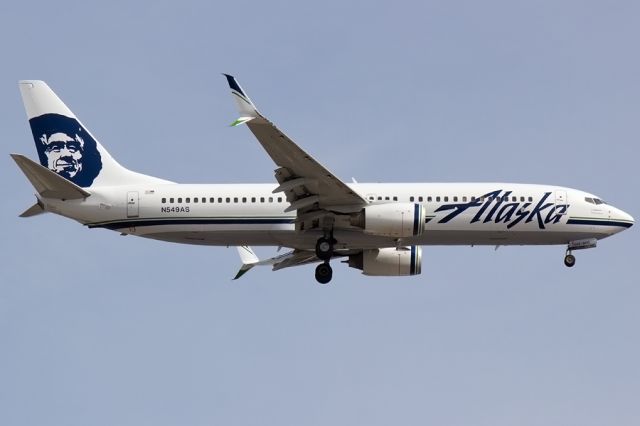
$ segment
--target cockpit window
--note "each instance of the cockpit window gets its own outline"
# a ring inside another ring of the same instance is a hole
[[[603,204],[607,204],[603,200],[596,198],[585,197],[585,201],[592,204],[598,205]]]

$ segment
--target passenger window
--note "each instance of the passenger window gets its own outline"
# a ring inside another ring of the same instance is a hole
[[[533,197],[528,197],[528,201],[531,202],[533,201]]]
[[[382,197],[380,196],[378,196],[378,200],[382,200]]]
[[[198,203],[199,201],[200,200],[196,197],[194,197],[194,203]]]
[[[517,197],[515,196],[512,197],[512,202],[516,202],[517,201]]]
[[[221,197],[218,198],[218,203],[223,203],[223,198]],[[228,200],[227,201],[228,203]]]
[[[161,202],[164,204],[165,202],[166,204],[166,198],[162,198]]]
[[[471,202],[475,202],[476,201],[476,197],[474,196],[471,197]]]
[[[467,202],[467,196],[463,196],[462,199],[463,202]]]
[[[524,202],[525,201],[525,197],[523,196],[521,196],[520,199],[521,202]]]
[[[432,202],[432,197],[430,196],[428,196],[427,199],[428,202]]]
[[[188,203],[190,203],[190,198],[186,198],[185,202]]]
[[[398,201],[398,200],[397,196],[394,196],[393,199],[393,201]]]
[[[282,202],[282,198],[280,197],[278,197],[277,200],[278,203]]]
[[[178,203],[182,203],[182,198],[178,198],[177,201]]]
[[[242,197],[242,202],[245,203],[247,202],[247,198],[246,197]]]
[[[374,200],[374,197],[373,196],[369,196],[369,200],[372,201]]]
[[[264,197],[260,197],[260,202],[263,203],[265,202],[265,198]]]
[[[252,197],[251,200],[252,203],[255,203],[256,201],[256,197]]]
[[[421,196],[418,197],[419,202],[423,202],[423,197]]]
[[[169,202],[170,200],[170,203],[174,203],[174,198],[170,198]]]
[[[414,196],[410,196],[409,200],[411,201],[409,202],[413,202],[415,198]]]
[[[273,201],[273,197],[269,197],[268,200],[269,203],[272,203]]]
[[[448,202],[448,196],[445,196],[444,198],[444,202]]]
[[[209,201],[210,203],[214,203],[215,202],[215,198],[214,197],[210,197]]]
[[[234,203],[238,203],[239,199],[238,201],[238,197],[234,197],[233,199]]]
[[[203,202],[201,203],[206,203],[206,197],[202,197],[201,201]]]
[[[388,200],[386,201],[390,200],[390,197],[389,196],[385,196],[385,200]]]
[[[230,203],[231,201],[230,197],[226,197],[226,203]]]
[[[454,202],[457,202],[458,201],[458,197],[456,196],[454,196],[453,199]]]
[[[441,201],[441,197],[440,196],[436,196],[436,202],[440,202]]]

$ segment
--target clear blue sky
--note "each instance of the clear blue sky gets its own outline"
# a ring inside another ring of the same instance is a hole
[[[19,79],[45,79],[120,162],[132,169],[181,182],[273,182],[273,165],[246,128],[228,128],[236,113],[221,72],[234,73],[263,112],[344,180],[369,181],[508,181],[558,184],[590,191],[639,218],[638,171],[640,120],[640,4],[635,1],[507,1],[329,2],[114,2],[0,2],[0,106],[3,128],[0,296],[0,425],[391,425],[638,425],[640,421],[640,293],[636,227],[601,243],[597,249],[578,252],[576,268],[563,267],[564,247],[469,248],[426,247],[421,277],[370,279],[337,264],[331,286],[316,285],[312,266],[282,271],[253,270],[238,282],[230,282],[239,263],[234,249],[182,246],[91,230],[53,214],[22,220],[16,216],[34,201],[32,188],[8,156],[11,151],[37,157],[16,84]]]

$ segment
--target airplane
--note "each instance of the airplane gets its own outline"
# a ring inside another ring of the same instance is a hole
[[[275,182],[262,184],[181,184],[131,171],[117,162],[44,81],[20,80],[19,86],[38,154],[38,163],[21,154],[10,154],[36,190],[36,203],[19,216],[28,217],[49,212],[70,218],[90,228],[103,228],[130,235],[177,243],[237,247],[242,265],[234,279],[238,279],[254,266],[269,265],[274,270],[316,263],[315,278],[321,285],[330,282],[334,273],[330,262],[337,258],[368,276],[412,276],[421,274],[422,246],[440,245],[493,246],[522,245],[566,245],[564,264],[571,268],[577,263],[572,251],[596,247],[597,241],[631,227],[635,223],[633,217],[590,193],[561,186],[511,183],[368,183],[346,182],[337,177],[294,142],[261,114],[233,76],[224,74],[240,115],[231,126],[246,125],[275,163]],[[249,246],[284,246],[292,251],[261,261]]]

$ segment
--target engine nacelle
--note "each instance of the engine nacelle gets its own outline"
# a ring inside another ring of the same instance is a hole
[[[375,276],[406,276],[419,275],[421,272],[421,246],[410,246],[412,247],[370,249],[358,254],[349,256],[348,265],[354,268],[360,269],[364,275]]]
[[[408,203],[387,203],[383,204],[376,204],[367,206],[351,217],[351,225],[363,228],[365,232],[371,234],[396,238],[403,238],[421,235],[424,230],[426,215],[424,207],[420,204]]]

